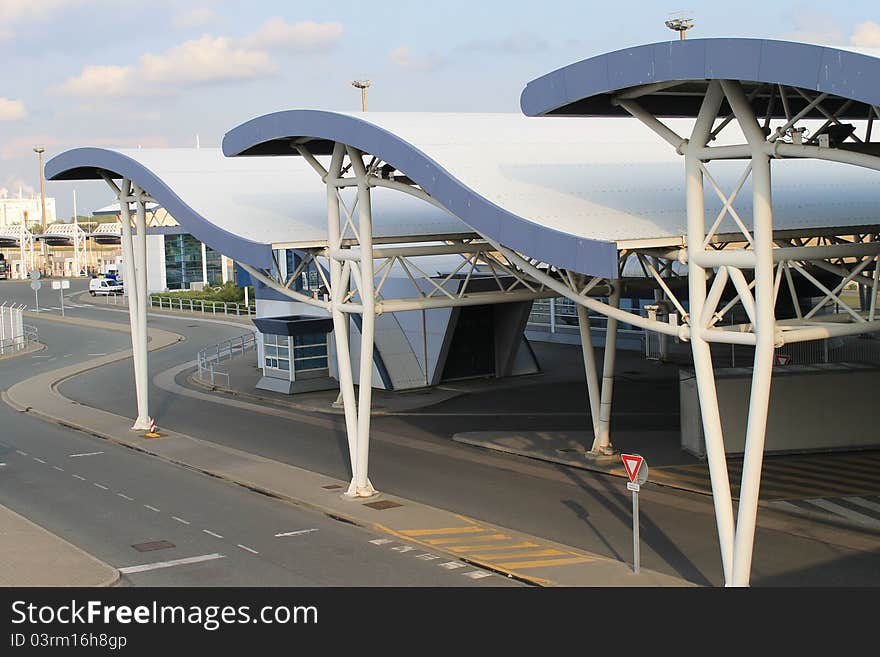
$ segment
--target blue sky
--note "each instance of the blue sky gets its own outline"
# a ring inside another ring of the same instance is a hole
[[[0,187],[15,195],[21,185],[26,193],[39,185],[34,144],[44,144],[48,156],[77,145],[149,146],[193,146],[198,133],[202,146],[217,146],[226,130],[251,117],[278,109],[306,107],[359,110],[359,93],[348,84],[355,78],[370,78],[369,109],[384,111],[518,111],[519,93],[528,80],[571,62],[614,49],[675,37],[662,23],[679,5],[651,2],[599,2],[556,0],[537,2],[467,1],[372,3],[339,0],[323,3],[267,0],[0,0],[0,58],[5,63],[0,85]],[[735,3],[693,2],[687,5],[696,23],[690,37],[734,36],[783,38],[829,44],[880,47],[880,11],[876,2],[852,0],[834,5],[832,14],[819,3],[739,1]],[[112,200],[100,184],[76,183],[81,215]],[[71,215],[71,183],[49,183],[46,193],[57,198],[59,216]]]

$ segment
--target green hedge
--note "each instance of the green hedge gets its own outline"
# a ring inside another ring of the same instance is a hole
[[[157,297],[177,299],[178,298],[244,304],[244,288],[238,287],[233,282],[228,282],[221,286],[207,287],[202,291],[185,290],[169,292],[154,293],[150,296]],[[249,287],[248,292],[250,305],[254,305],[254,295],[253,288]]]

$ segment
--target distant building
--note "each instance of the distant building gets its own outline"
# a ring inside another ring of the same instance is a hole
[[[39,198],[8,197],[0,196],[0,228],[24,224],[28,227],[38,227],[42,225],[42,219],[41,202]],[[45,201],[46,205],[46,221],[48,225],[56,222],[55,198],[47,197]]]

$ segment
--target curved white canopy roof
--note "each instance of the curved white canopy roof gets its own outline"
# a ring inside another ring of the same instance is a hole
[[[46,162],[46,177],[51,180],[97,179],[102,171],[117,179],[126,177],[142,187],[188,231],[213,248],[234,259],[259,267],[271,267],[271,249],[326,245],[327,239],[326,189],[315,171],[300,158],[281,160],[225,158],[219,149],[145,149],[125,150],[82,148],[65,152]],[[471,234],[471,230],[443,211],[410,197],[386,190],[376,190],[374,204],[377,210],[374,226],[377,241],[400,241],[414,236]]]

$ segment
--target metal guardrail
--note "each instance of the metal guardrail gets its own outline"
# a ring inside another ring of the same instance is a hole
[[[22,304],[9,304],[3,302],[0,306],[0,356],[18,352],[37,340],[38,336],[36,327],[23,323],[23,312],[27,306]]]
[[[240,315],[251,316],[256,314],[255,306],[231,302],[209,301],[198,299],[187,299],[180,297],[166,297],[159,295],[151,295],[151,307],[166,308],[172,310],[195,312],[215,315],[220,314],[242,316]]]
[[[198,372],[196,377],[215,386],[218,378],[225,379],[226,388],[230,387],[229,373],[217,369],[216,365],[256,349],[256,333],[251,332],[204,348],[197,353]]]

